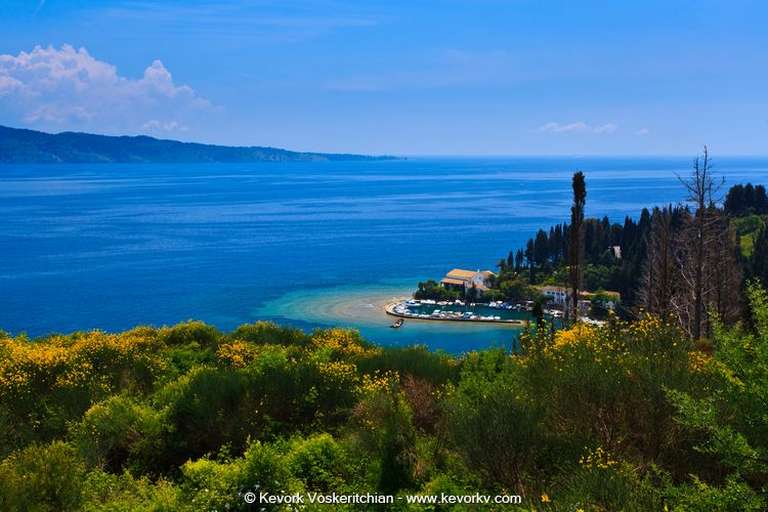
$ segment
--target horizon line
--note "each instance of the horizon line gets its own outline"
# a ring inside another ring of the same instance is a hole
[[[209,142],[194,140],[184,140],[180,138],[164,138],[146,133],[120,134],[100,133],[67,129],[57,132],[27,127],[17,127],[1,124],[0,127],[18,130],[27,130],[50,135],[58,135],[68,133],[103,136],[108,137],[147,137],[162,141],[240,148],[258,147],[285,150],[300,153],[339,154],[354,154],[379,157],[384,156],[403,159],[416,158],[439,158],[454,159],[471,158],[490,159],[513,158],[695,158],[698,153],[683,154],[679,153],[551,153],[547,154],[527,153],[465,153],[461,154],[451,153],[401,153],[382,151],[375,152],[348,150],[328,150],[288,149],[288,147],[257,144],[236,144]],[[754,153],[726,153],[718,154],[717,158],[768,158],[768,152],[764,154]]]

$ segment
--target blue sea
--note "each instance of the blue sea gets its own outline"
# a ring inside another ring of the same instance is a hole
[[[586,214],[621,221],[627,215],[637,216],[642,207],[684,201],[684,192],[675,175],[689,173],[690,158],[557,158],[417,158],[393,161],[167,165],[0,165],[0,330],[34,336],[85,329],[122,330],[138,324],[164,325],[197,318],[225,330],[264,318],[309,329],[333,325],[356,327],[370,340],[383,344],[422,344],[455,352],[493,345],[510,346],[518,333],[513,328],[436,322],[407,323],[402,329],[390,329],[381,305],[411,292],[419,279],[439,278],[451,268],[494,269],[497,262],[538,230],[569,218],[571,174],[577,169],[585,172],[588,190]],[[726,178],[726,187],[739,182],[768,183],[768,158],[722,158],[716,160],[716,171]]]

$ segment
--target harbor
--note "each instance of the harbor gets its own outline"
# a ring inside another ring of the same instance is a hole
[[[450,301],[443,301],[410,299],[398,302],[390,303],[385,306],[385,312],[389,315],[403,319],[434,321],[471,322],[503,324],[516,327],[524,327],[528,325],[528,316],[523,307],[519,305],[514,305],[498,302],[492,302],[487,304],[477,303],[466,303],[460,300]],[[398,326],[402,325],[401,321]]]
[[[352,326],[360,331],[362,336],[381,345],[400,346],[419,344],[457,354],[492,346],[514,351],[519,330],[524,329],[524,324],[483,321],[423,321],[418,318],[391,315],[386,312],[388,306],[411,300],[413,282],[423,279],[417,275],[368,285],[349,285],[293,291],[279,296],[254,310],[253,317],[294,326],[307,330],[337,326]],[[494,316],[527,318],[529,312],[504,312],[475,306],[474,310],[481,312],[482,316]],[[447,309],[443,306],[424,304],[424,313],[431,313],[435,309]],[[399,328],[393,326],[397,320],[403,320]]]

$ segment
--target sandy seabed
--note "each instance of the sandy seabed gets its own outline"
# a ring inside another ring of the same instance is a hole
[[[277,299],[267,303],[257,312],[263,316],[272,316],[330,325],[373,326],[388,326],[394,320],[385,313],[385,306],[391,303],[408,299],[411,295],[407,288],[399,285],[372,285],[364,287],[338,287],[296,291],[288,293]]]
[[[433,349],[440,348],[456,353],[492,346],[513,347],[521,328],[513,325],[472,322],[443,322],[407,319],[400,329],[389,328],[396,319],[385,313],[385,305],[411,298],[414,279],[406,282],[372,284],[363,286],[344,286],[294,291],[266,303],[254,313],[255,318],[268,318],[284,321],[323,326],[335,326],[356,328],[368,339],[377,343],[399,345],[424,344]]]

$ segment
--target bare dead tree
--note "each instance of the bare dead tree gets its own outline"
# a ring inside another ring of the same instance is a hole
[[[684,263],[683,269],[688,276],[687,282],[691,288],[692,303],[691,336],[695,339],[699,339],[702,335],[702,328],[706,315],[705,306],[707,291],[706,277],[707,251],[713,240],[712,232],[717,220],[712,214],[711,208],[716,202],[716,195],[724,183],[724,179],[716,180],[713,174],[707,146],[704,146],[703,154],[694,158],[692,174],[686,178],[678,177],[687,192],[687,201],[695,207],[692,220],[687,227],[688,240],[692,245],[689,251],[686,251],[688,261]]]
[[[673,255],[678,276],[678,285],[675,292],[672,296],[670,306],[671,315],[676,319],[678,324],[692,337],[693,312],[695,300],[694,288],[695,288],[693,275],[689,271],[691,267],[690,263],[692,246],[690,238],[691,234],[689,227],[693,223],[691,212],[686,208],[681,220],[682,225],[676,234],[677,242]]]

